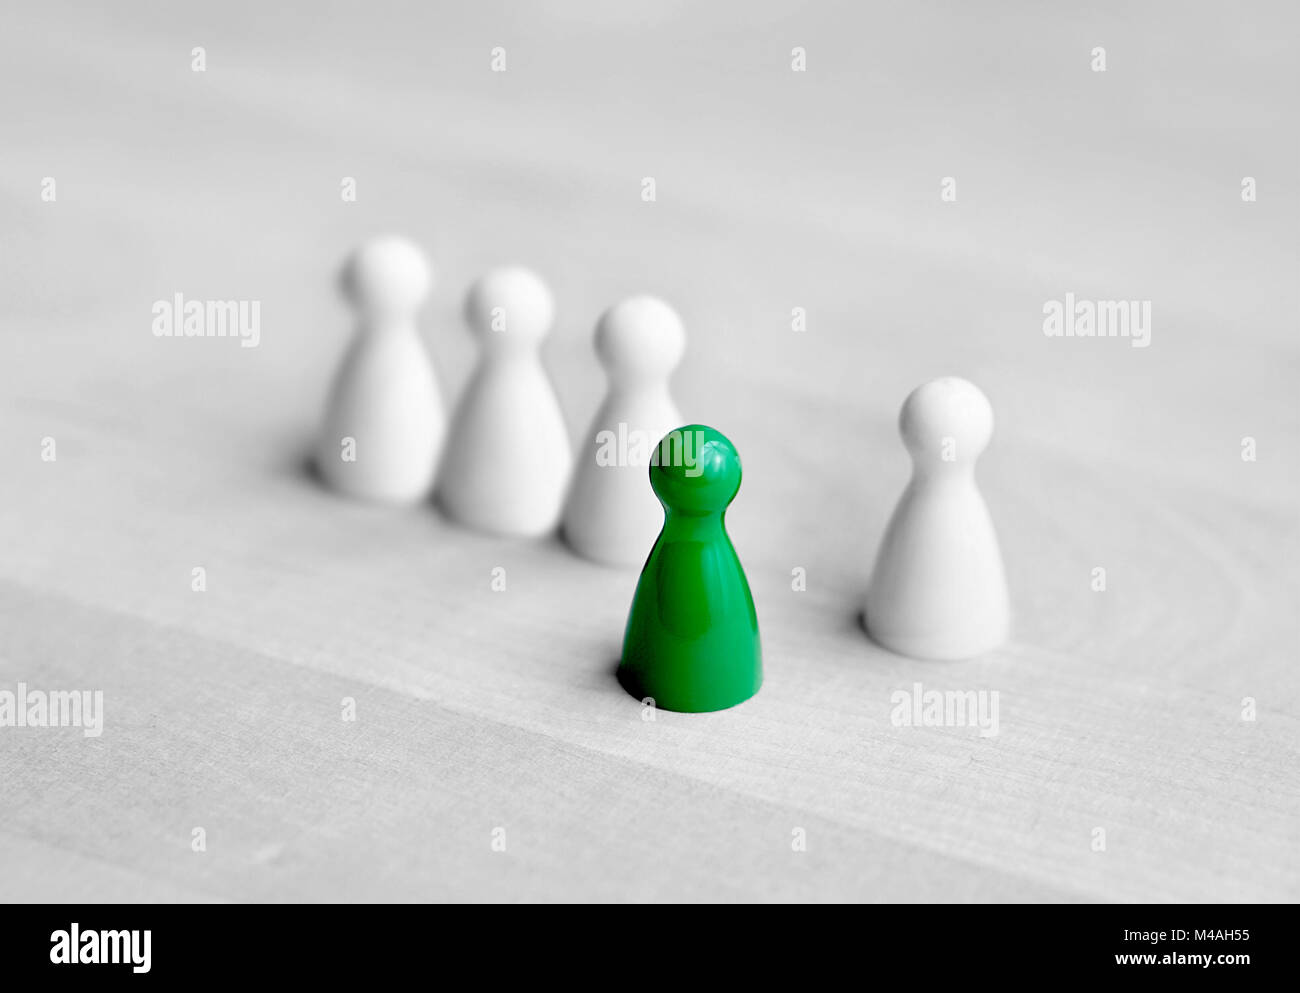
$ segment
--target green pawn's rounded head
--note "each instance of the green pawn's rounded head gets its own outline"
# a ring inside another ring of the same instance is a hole
[[[714,514],[725,510],[737,494],[742,479],[742,470],[739,455],[729,439],[715,429],[704,425],[688,425],[669,432],[657,445],[651,459],[649,475],[652,487],[660,501],[669,511],[691,516]]]

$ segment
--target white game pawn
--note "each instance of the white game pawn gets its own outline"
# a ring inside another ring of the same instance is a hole
[[[324,481],[336,489],[353,496],[385,502],[414,503],[430,495],[446,431],[446,418],[432,362],[414,321],[430,289],[433,277],[428,261],[418,246],[401,237],[382,237],[363,244],[344,267],[341,281],[344,294],[358,314],[358,330],[334,378],[315,455],[316,468]]]
[[[664,512],[648,483],[648,466],[655,447],[666,434],[684,423],[668,391],[668,377],[680,362],[685,348],[685,332],[679,317],[665,302],[648,295],[622,301],[603,313],[595,332],[595,350],[608,375],[609,389],[587,435],[565,509],[562,532],[571,547],[585,557],[610,565],[631,566],[643,564],[664,522]]]
[[[555,310],[552,294],[539,276],[524,268],[502,268],[487,273],[469,290],[465,315],[483,350],[477,368],[456,409],[440,473],[439,500],[450,517],[474,528],[500,534],[541,535],[557,524],[572,468],[572,455],[563,414],[540,357],[540,344],[552,326]]]
[[[900,433],[913,461],[913,474],[885,531],[866,598],[865,623],[872,638],[888,649],[921,659],[961,659],[974,657],[997,647],[1007,638],[1010,622],[1009,599],[1000,550],[990,515],[973,477],[976,460],[991,440],[994,413],[986,397],[976,386],[960,378],[944,377],[920,386],[907,397],[899,418]]]

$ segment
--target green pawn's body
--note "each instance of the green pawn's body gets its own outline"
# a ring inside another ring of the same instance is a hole
[[[652,698],[656,707],[681,712],[709,712],[732,707],[757,693],[762,681],[761,649],[755,608],[742,565],[724,528],[725,511],[738,491],[741,479],[741,462],[730,440],[712,428],[694,424],[669,433],[656,449],[650,465],[650,482],[665,511],[665,524],[641,573],[627,625],[619,674],[626,688],[640,698]]]

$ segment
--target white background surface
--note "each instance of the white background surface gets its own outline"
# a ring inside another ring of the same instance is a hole
[[[1300,897],[1296,584],[1297,18],[1293,4],[1094,4],[1071,12],[1039,5],[591,4],[209,6],[8,4],[0,37],[0,611],[0,688],[103,689],[107,726],[94,741],[74,729],[0,729],[0,896],[9,899],[437,899],[1294,900]],[[630,292],[661,293],[681,310],[691,337],[674,392],[685,418],[717,425],[741,450],[747,476],[727,521],[755,595],[765,649],[765,688],[733,712],[645,720],[612,676],[636,576],[579,562],[556,543],[494,540],[456,530],[429,508],[395,513],[336,500],[302,474],[330,373],[352,331],[332,277],[361,238],[391,229],[425,244],[441,275],[423,325],[449,395],[458,393],[474,357],[458,313],[465,287],[489,265],[523,261],[553,283],[561,314],[546,354],[576,442],[604,389],[589,337],[603,307]],[[1016,617],[1012,644],[969,664],[913,663],[868,643],[856,620],[877,540],[909,471],[894,420],[909,389],[941,373],[970,377],[990,396],[999,424],[979,477],[1003,543]],[[151,335],[152,303],[174,295],[262,301],[261,346]],[[1044,337],[1041,308],[1069,291],[1082,298],[1152,300],[1152,345]],[[1001,734],[893,727],[889,694],[920,681],[928,688],[999,691]],[[357,178],[358,203],[340,201],[341,177]],[[492,47],[507,48],[508,72],[489,71]],[[807,48],[808,72],[790,72],[792,47]],[[1242,177],[1257,178],[1258,203],[1241,202]],[[790,331],[791,308],[807,308],[808,332]],[[956,178],[958,202],[939,201],[942,177]],[[1089,71],[1093,47],[1106,47],[1107,72]],[[641,202],[642,177],[656,178],[658,202]],[[1257,439],[1258,462],[1241,461],[1242,437]],[[207,569],[207,593],[190,591],[193,567]],[[507,569],[508,592],[489,589],[495,566]],[[807,592],[790,590],[792,568],[807,569]],[[39,458],[45,436],[57,439],[57,463]],[[202,45],[208,71],[191,72],[191,48]],[[1094,567],[1107,568],[1107,592],[1089,588]],[[40,201],[45,176],[57,179],[57,202]]]

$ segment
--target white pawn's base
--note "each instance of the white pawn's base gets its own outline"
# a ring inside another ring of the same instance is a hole
[[[639,568],[643,566],[653,546],[653,540],[648,546],[643,542],[637,542],[635,549],[626,543],[623,548],[577,538],[577,534],[562,526],[561,537],[568,548],[576,554],[589,561],[606,567],[624,569]]]
[[[863,626],[872,641],[889,651],[915,659],[934,661],[958,661],[972,659],[992,652],[1006,644],[1009,637],[1009,625],[993,626],[986,630],[966,631],[956,634],[921,634],[913,632],[884,631],[873,628],[869,615],[865,610],[862,619]]]
[[[482,510],[470,507],[463,508],[448,499],[440,492],[436,498],[436,502],[443,515],[452,523],[486,535],[497,537],[539,538],[552,534],[559,524],[560,509],[557,505],[553,511],[541,516],[522,508],[513,511],[500,508],[489,508]]]
[[[329,490],[341,496],[360,501],[397,507],[414,506],[429,500],[433,488],[432,473],[425,479],[402,483],[390,483],[382,484],[368,478],[359,470],[354,473],[340,468],[324,469],[319,458],[313,461],[313,471]]]

